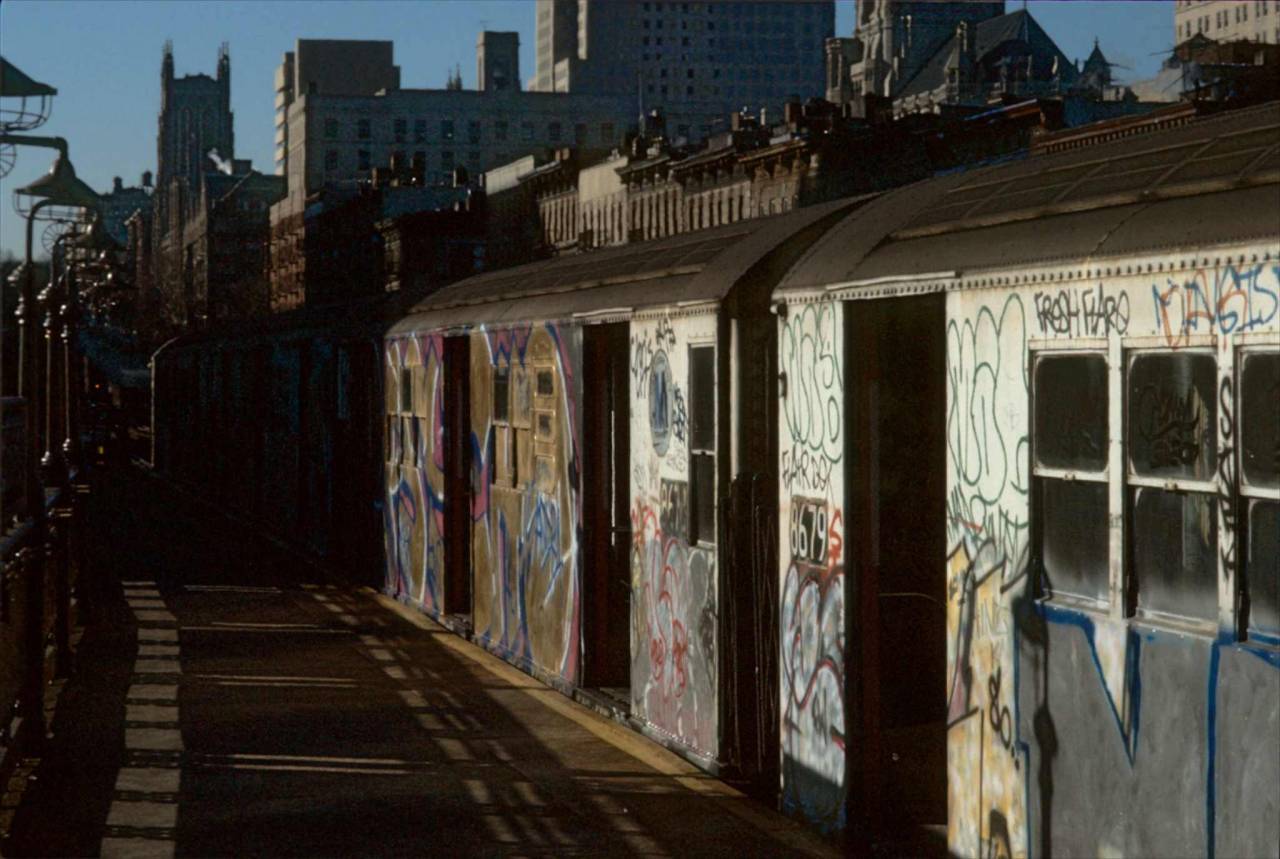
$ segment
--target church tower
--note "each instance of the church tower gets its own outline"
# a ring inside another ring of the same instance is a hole
[[[902,0],[864,0],[859,5],[859,14],[855,40],[860,43],[855,53],[860,59],[849,69],[854,91],[886,97],[896,96],[956,32],[958,24],[966,23],[971,34],[978,23],[1003,14],[1004,2],[906,2]]]
[[[161,108],[158,120],[157,155],[157,188],[164,191],[173,179],[184,180],[188,189],[198,190],[201,173],[210,166],[207,154],[215,149],[223,160],[234,158],[233,117],[230,107],[230,61],[228,47],[225,43],[219,49],[215,78],[202,74],[175,77],[172,42],[165,42],[162,60]]]

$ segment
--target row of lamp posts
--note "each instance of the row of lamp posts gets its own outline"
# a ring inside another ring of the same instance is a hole
[[[26,219],[25,264],[17,271],[21,295],[16,309],[19,325],[17,397],[25,404],[24,508],[29,537],[20,566],[25,586],[22,691],[19,700],[24,735],[38,744],[45,737],[44,698],[47,635],[45,617],[49,562],[54,558],[55,540],[65,547],[76,490],[71,478],[79,472],[76,337],[77,306],[74,240],[84,238],[83,227],[94,220],[100,197],[74,174],[65,139],[12,133],[31,130],[47,120],[49,103],[56,90],[30,78],[0,58],[0,176],[14,165],[18,146],[51,148],[58,152],[49,173],[14,192],[15,210]],[[62,575],[54,574],[56,613],[54,626],[55,664],[65,672],[70,658],[70,586],[67,551],[62,551]],[[35,223],[59,223],[65,231],[50,247],[50,283],[37,297],[33,261]],[[60,499],[53,517],[60,522],[51,527],[47,503],[56,493]],[[8,511],[0,510],[0,536],[6,531]],[[45,313],[37,313],[38,300]]]

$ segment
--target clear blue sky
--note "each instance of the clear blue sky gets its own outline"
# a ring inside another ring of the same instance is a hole
[[[475,40],[480,29],[513,30],[520,33],[522,80],[533,76],[533,0],[420,0],[416,2],[358,2],[287,0],[282,2],[117,0],[5,0],[0,3],[0,54],[31,76],[58,88],[52,119],[37,133],[66,136],[78,174],[98,191],[110,190],[113,175],[123,176],[127,185],[137,184],[143,170],[154,170],[161,52],[165,39],[173,39],[176,74],[214,73],[219,43],[230,42],[237,157],[248,158],[263,172],[272,171],[273,74],[283,54],[300,38],[391,39],[405,87],[442,87],[450,69],[460,66],[465,87],[475,86]],[[1173,39],[1173,2],[1063,2],[1031,2],[1027,6],[1069,57],[1086,57],[1096,36],[1123,78],[1138,78],[1152,75]],[[11,203],[11,190],[39,176],[51,162],[50,150],[20,149],[17,166],[0,184],[0,250],[22,254],[23,226]],[[836,35],[851,35],[856,18],[853,0],[837,0]],[[1010,11],[1023,4],[1009,0]]]

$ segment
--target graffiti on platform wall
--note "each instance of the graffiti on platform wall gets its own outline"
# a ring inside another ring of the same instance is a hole
[[[571,684],[579,680],[580,590],[578,563],[581,500],[577,397],[581,348],[580,331],[547,323],[481,330],[471,336],[472,547],[474,624],[478,641],[522,667],[552,674]]]
[[[689,339],[706,340],[715,333],[713,316],[633,322],[630,339],[631,355],[632,556],[632,711],[654,728],[703,754],[717,753],[717,605],[715,549],[708,545],[690,545],[689,410],[695,405],[687,402]]]
[[[841,308],[831,302],[793,306],[780,321],[779,351],[785,391],[780,410],[780,618],[782,785],[784,809],[809,820],[828,833],[846,825],[846,715],[844,709],[846,674],[843,478],[844,434]]]

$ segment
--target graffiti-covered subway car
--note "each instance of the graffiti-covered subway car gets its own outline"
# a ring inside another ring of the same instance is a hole
[[[859,209],[819,238],[776,291],[781,370],[779,430],[783,805],[827,828],[847,827],[879,841],[914,815],[944,749],[948,847],[955,855],[1276,855],[1280,845],[1280,285],[1280,111],[1274,103],[1124,140],[954,175],[891,192]]]
[[[726,761],[759,774],[776,769],[776,753],[740,760],[741,737],[777,738],[767,715],[742,717],[742,701],[771,701],[752,685],[764,681],[744,655],[762,633],[753,619],[774,614],[744,579],[766,572],[745,562],[731,565],[731,541],[751,538],[726,502],[738,477],[767,475],[776,454],[762,428],[772,421],[774,332],[769,299],[778,277],[814,239],[860,201],[852,200],[644,244],[608,249],[477,276],[424,300],[385,339],[387,590],[567,693],[589,689],[639,728],[713,769]],[[745,677],[732,701],[724,694],[726,674]],[[772,490],[755,498],[772,503]]]

